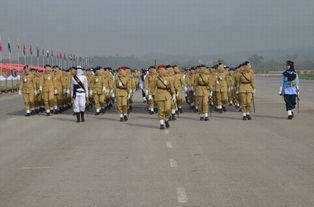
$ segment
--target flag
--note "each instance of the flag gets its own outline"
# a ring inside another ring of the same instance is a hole
[[[30,45],[29,52],[31,56],[33,54],[32,45]]]
[[[42,50],[42,56],[46,55],[45,54],[45,52],[43,48]]]
[[[40,51],[38,47],[37,48],[37,57],[39,57],[40,53]]]
[[[47,58],[49,58],[49,52],[48,48],[46,52]]]
[[[26,48],[24,44],[23,46],[23,51],[24,57],[26,54]]]
[[[20,51],[20,43],[18,42],[17,41],[16,46],[18,51]]]
[[[9,41],[8,43],[8,50],[10,54],[11,52],[11,46]]]
[[[51,49],[50,55],[53,57],[54,56],[53,49]]]
[[[2,42],[0,38],[0,51],[1,53],[3,49],[2,45]]]

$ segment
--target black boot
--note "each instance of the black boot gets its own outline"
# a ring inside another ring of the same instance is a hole
[[[165,121],[165,125],[167,129],[168,128],[170,127],[169,121]]]
[[[226,106],[222,106],[222,111],[225,112],[227,111],[225,107]]]
[[[204,117],[200,117],[200,121],[203,121],[204,119]]]
[[[164,125],[160,125],[160,129],[163,129],[161,130],[165,129],[165,126]]]
[[[243,116],[243,120],[247,120],[247,117],[245,116]]]
[[[123,122],[124,121],[123,117],[120,117],[120,122]]]
[[[182,108],[178,108],[178,110],[180,113],[184,113],[183,112]]]
[[[205,121],[209,121],[209,118],[207,117],[204,118]]]
[[[80,112],[76,112],[78,113],[75,113],[77,118],[77,121],[75,121],[79,123],[80,121]]]
[[[171,116],[171,120],[175,121],[176,119],[176,118],[175,114],[172,114]]]
[[[84,112],[80,112],[81,117],[81,121],[84,122],[85,122]]]
[[[248,115],[245,117],[249,120],[251,120],[252,119],[250,115]]]
[[[96,112],[95,115],[99,115],[100,113],[101,112]]]
[[[124,115],[124,121],[128,121],[128,116],[126,115]]]
[[[26,116],[31,116],[31,114],[30,113],[26,113],[25,116],[28,117]]]

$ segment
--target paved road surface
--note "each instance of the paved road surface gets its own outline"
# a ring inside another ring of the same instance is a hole
[[[203,207],[314,207],[314,82],[302,81],[301,113],[292,121],[287,120],[282,98],[278,96],[278,80],[274,78],[259,78],[257,82],[258,87],[256,97],[257,113],[253,115],[253,121],[242,121],[240,113],[230,111],[224,114],[214,114],[209,122],[200,122],[198,115],[186,110],[179,120],[171,124],[171,129],[161,131],[156,116],[149,115],[145,112],[138,93],[134,112],[127,123],[120,123],[114,111],[97,117],[90,113],[86,123],[75,123],[71,113],[56,115],[49,117],[41,115],[28,118],[23,116],[22,99],[17,96],[1,96],[0,101],[0,207],[173,207],[178,206]]]

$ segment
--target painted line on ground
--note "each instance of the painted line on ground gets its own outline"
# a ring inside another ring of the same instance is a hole
[[[46,166],[39,166],[35,167],[24,167],[21,169],[47,169],[50,167]]]
[[[171,158],[169,159],[170,167],[175,168],[178,166],[177,163],[177,161],[175,159]]]
[[[188,201],[186,192],[185,188],[179,187],[176,189],[177,193],[177,202],[180,203],[187,203]]]
[[[173,148],[173,146],[171,142],[166,142],[167,149],[168,148],[170,149]]]

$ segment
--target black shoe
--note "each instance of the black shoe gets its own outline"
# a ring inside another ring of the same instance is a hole
[[[54,114],[58,114],[58,110],[54,110],[53,114],[54,112]]]
[[[196,112],[198,112],[198,109],[196,108],[193,110]]]
[[[183,113],[183,112],[182,108],[178,108],[179,113]]]
[[[243,116],[243,120],[247,120],[247,117],[245,116]]]
[[[46,116],[50,116],[50,113],[46,113]]]
[[[165,129],[165,126],[164,125],[160,125],[160,129],[163,129],[161,130]]]
[[[225,107],[223,105],[222,107],[222,111],[225,112],[227,111]]]
[[[158,108],[154,108],[154,113],[158,113]]]
[[[252,119],[250,115],[248,115],[245,117],[249,120],[251,120]]]
[[[81,121],[84,122],[85,122],[84,113],[85,112],[80,112],[81,117]]]
[[[128,116],[126,115],[124,115],[124,121],[128,121]]]
[[[176,118],[175,114],[172,114],[171,116],[171,120],[175,121],[176,119]]]
[[[35,113],[38,114],[39,113],[39,109],[35,109]]]
[[[200,121],[203,121],[204,119],[204,117],[200,117]]]
[[[26,113],[25,116],[27,117],[32,115],[30,113]]]
[[[120,119],[120,122],[123,122],[124,120],[122,116]]]
[[[288,116],[288,120],[290,120],[294,117],[291,115],[290,115]]]
[[[167,129],[168,128],[170,127],[169,121],[165,121],[165,125]]]
[[[294,118],[294,112],[292,112],[292,118]]]
[[[209,121],[209,118],[207,117],[204,118],[205,121]]]
[[[100,115],[100,112],[96,112],[95,115]]]
[[[130,105],[129,108],[130,111],[134,110],[133,109],[132,105]]]
[[[153,113],[155,112],[150,110],[149,113],[151,115],[155,114]]]
[[[90,107],[88,104],[86,107],[87,112],[88,110],[89,112]]]
[[[78,112],[76,113],[77,121],[75,121],[79,123],[80,121],[80,113]]]

